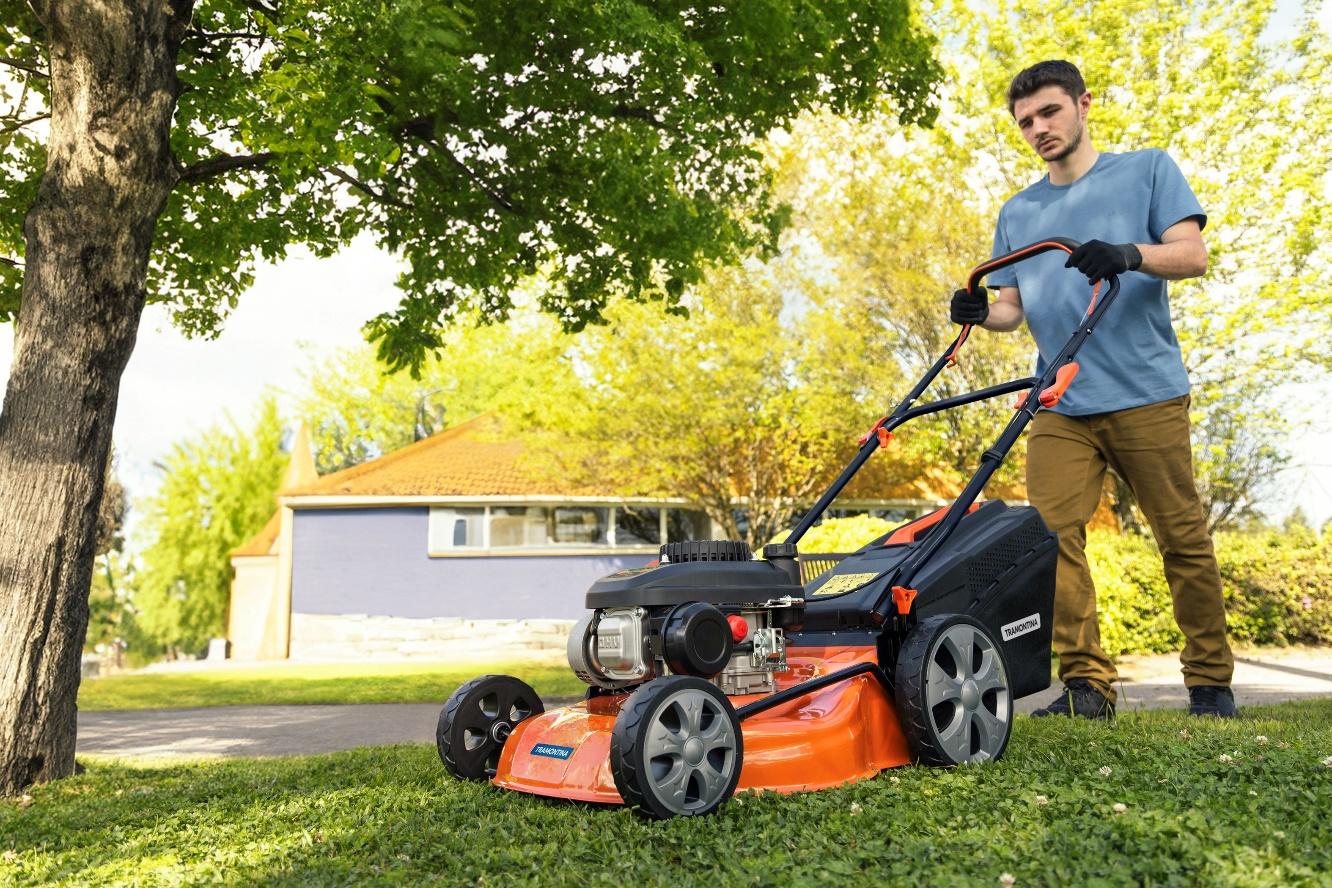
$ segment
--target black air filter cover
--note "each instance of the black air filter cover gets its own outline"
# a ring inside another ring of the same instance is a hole
[[[709,603],[691,602],[676,606],[665,619],[662,632],[665,658],[672,671],[676,673],[711,678],[721,672],[731,658],[733,643],[730,626],[721,611]]]
[[[662,544],[660,555],[662,559],[671,563],[697,562],[702,561],[725,562],[751,561],[752,553],[747,543],[740,541],[718,540],[708,540],[704,541],[694,540]]]

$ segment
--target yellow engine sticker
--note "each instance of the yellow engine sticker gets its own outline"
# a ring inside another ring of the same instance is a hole
[[[874,573],[855,573],[832,576],[821,586],[811,594],[818,596],[834,595],[844,593],[860,587],[875,579],[880,574]]]

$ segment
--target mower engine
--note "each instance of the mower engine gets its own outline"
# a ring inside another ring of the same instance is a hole
[[[597,689],[620,690],[666,675],[690,675],[710,680],[729,696],[775,691],[774,673],[786,670],[784,629],[798,623],[803,606],[802,589],[782,560],[754,561],[745,543],[726,541],[692,541],[663,545],[660,565],[615,573],[594,583],[586,599],[591,612],[574,626],[567,645],[569,665],[580,678]]]

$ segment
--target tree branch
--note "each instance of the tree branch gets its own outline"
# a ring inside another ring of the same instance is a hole
[[[19,120],[7,123],[2,127],[0,127],[0,134],[7,134],[18,130],[32,123],[47,119],[51,116],[48,112],[22,120]],[[1,121],[6,118],[0,118]]]
[[[244,31],[210,32],[199,30],[191,30],[187,32],[187,37],[196,37],[205,40],[240,39],[266,39],[265,35],[257,33]]]
[[[630,106],[621,104],[611,108],[611,116],[624,119],[634,119],[643,121],[658,129],[673,131],[673,129],[660,120],[649,108]]]
[[[274,24],[280,24],[280,14],[278,10],[269,6],[260,0],[244,0],[243,5],[248,8],[264,17]]]
[[[48,72],[39,68],[35,64],[21,60],[8,58],[0,57],[0,64],[4,65],[25,71],[35,76],[46,78],[50,76]]]
[[[455,166],[477,187],[492,200],[495,204],[508,211],[516,214],[518,211],[515,205],[510,201],[499,191],[488,184],[476,173],[445,147],[434,140],[426,142],[430,147],[444,155]]]
[[[378,192],[369,185],[359,180],[340,169],[334,167],[326,169],[326,172],[368,196],[376,202],[406,209],[415,209],[414,205],[401,199],[383,192]]]
[[[0,264],[15,268],[25,268],[24,263],[9,257],[0,256]]]
[[[221,155],[187,166],[177,165],[178,175],[178,182],[194,182],[218,176],[237,169],[252,169],[261,168],[277,156],[272,152],[263,152],[252,155]]]

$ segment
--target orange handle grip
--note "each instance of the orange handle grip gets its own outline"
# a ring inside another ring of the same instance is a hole
[[[1078,363],[1070,362],[1057,370],[1054,384],[1043,390],[1038,397],[1042,406],[1049,408],[1056,405],[1078,373],[1080,368]]]

